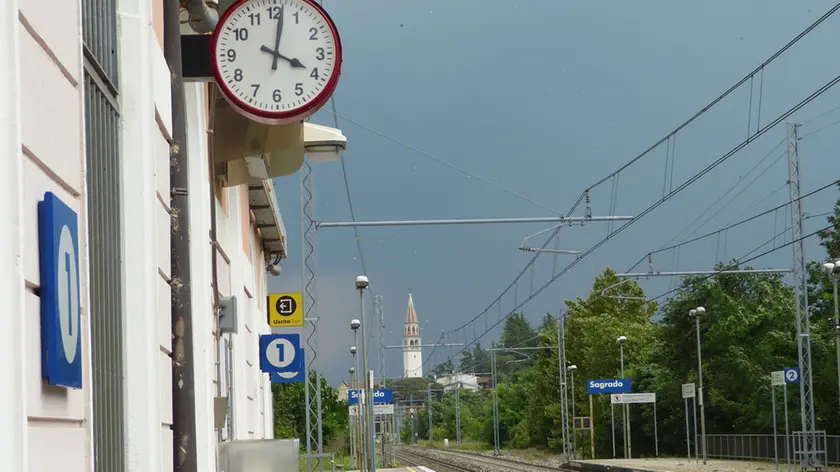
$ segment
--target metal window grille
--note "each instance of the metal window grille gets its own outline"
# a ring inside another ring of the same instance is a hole
[[[120,258],[122,242],[120,184],[120,140],[118,92],[117,21],[115,0],[82,0],[83,18],[85,129],[87,172],[87,212],[89,232],[90,264],[90,312],[93,378],[93,412],[94,470],[105,472],[121,472],[125,470],[123,334],[122,307],[123,286],[120,271]]]

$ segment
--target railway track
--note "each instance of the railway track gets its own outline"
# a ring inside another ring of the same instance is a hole
[[[436,472],[477,472],[476,470],[456,465],[440,460],[431,458],[404,450],[400,450],[395,454],[400,465],[417,466],[423,466],[431,468]]]
[[[493,457],[471,452],[434,449],[403,449],[402,453],[410,454],[416,461],[416,465],[424,465],[434,468],[436,463],[438,467],[447,468],[442,470],[434,469],[438,472],[457,471],[483,472],[487,470],[487,466],[502,470],[514,472],[536,472],[557,471],[564,470],[559,468],[526,463],[510,459],[498,457]],[[467,465],[455,464],[439,457],[430,457],[429,453],[425,454],[419,451],[432,452],[440,456],[458,458],[460,463],[475,464],[476,467],[471,468]]]

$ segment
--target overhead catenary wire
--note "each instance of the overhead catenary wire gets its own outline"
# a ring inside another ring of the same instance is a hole
[[[337,117],[384,139],[407,149],[465,175],[470,178],[473,178],[529,203],[536,205],[555,214],[563,216],[563,214],[548,206],[481,176],[475,174],[447,161],[397,139],[366,125],[345,116],[337,113],[333,110],[325,110],[333,114]]]
[[[714,273],[703,276],[696,279],[697,282],[703,281],[718,275],[719,272],[732,269],[760,258],[798,242],[817,235],[822,232],[834,227],[830,225],[793,240],[789,241],[779,246],[770,249],[752,257],[738,259],[734,262],[722,267]],[[646,300],[649,302],[654,301],[666,297],[666,296],[679,290],[678,287]],[[759,248],[769,243],[764,242]],[[750,254],[757,249],[753,249]],[[788,231],[789,228],[784,231]]]
[[[747,138],[712,163],[644,210],[636,215],[633,220],[627,222],[586,250],[524,300],[516,305],[513,310],[503,317],[490,328],[492,330],[512,313],[529,302],[580,262],[597,249],[654,210],[671,198],[716,168],[721,164],[739,152],[752,142],[780,124],[794,113],[836,85],[840,82],[840,76],[837,76],[818,89]],[[472,342],[482,337],[488,332],[484,332]],[[538,252],[533,259],[529,262],[529,266],[539,254]],[[833,10],[840,8],[840,3]],[[582,202],[583,196],[577,200]],[[546,246],[550,240],[545,242]],[[556,235],[557,231],[552,234]]]
[[[786,202],[752,216],[746,218],[718,229],[679,243],[657,249],[649,252],[642,257],[639,261],[629,268],[626,272],[630,272],[641,263],[646,260],[652,255],[670,250],[702,240],[709,237],[714,236],[762,217],[775,212],[780,209],[788,207],[793,202],[799,201],[826,190],[840,184],[840,180],[836,180],[819,187],[805,194],[794,200]]]

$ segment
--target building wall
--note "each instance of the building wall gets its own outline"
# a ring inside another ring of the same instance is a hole
[[[0,294],[4,301],[0,339],[0,376],[0,470],[19,472],[57,470],[70,472],[93,471],[92,386],[90,296],[86,177],[81,2],[48,2],[44,0],[7,0],[1,3],[0,73],[0,157],[6,164],[0,178],[0,274]],[[140,472],[172,470],[172,400],[170,240],[171,228],[169,176],[171,136],[170,75],[162,52],[162,0],[117,1],[120,64],[120,196],[122,208],[121,274],[125,289],[121,311],[124,322],[125,470]],[[215,471],[217,434],[213,426],[213,407],[217,380],[225,396],[229,385],[233,392],[233,438],[243,439],[272,438],[271,391],[267,376],[259,372],[257,336],[269,332],[265,317],[266,282],[259,234],[252,222],[246,194],[241,188],[224,189],[215,202],[219,225],[219,291],[224,295],[235,295],[239,302],[240,332],[230,337],[230,363],[222,359],[222,379],[217,379],[213,292],[210,257],[214,250],[209,240],[211,176],[207,142],[207,86],[188,85],[188,154],[191,176],[190,187],[192,259],[198,457],[200,471]],[[48,190],[54,193],[79,214],[81,325],[84,387],[76,390],[48,386],[41,377],[40,292],[37,204]],[[233,382],[224,380],[230,370]]]
[[[20,108],[16,119],[19,130],[17,161],[21,167],[22,185],[15,190],[22,220],[21,259],[24,291],[17,296],[22,298],[22,307],[7,310],[10,316],[21,317],[23,334],[14,357],[5,359],[4,363],[19,364],[23,371],[23,379],[4,379],[4,383],[22,383],[25,430],[22,437],[25,453],[22,462],[4,470],[51,470],[82,471],[91,469],[92,456],[90,420],[90,361],[88,295],[88,267],[85,204],[85,162],[84,151],[80,5],[76,2],[64,2],[45,8],[44,2],[36,0],[4,1],[4,20],[17,21],[16,28],[0,33],[17,48],[17,83],[13,92],[18,96]],[[38,238],[37,204],[48,190],[52,192],[79,214],[81,318],[85,372],[84,388],[76,390],[48,386],[41,376],[40,289]],[[7,237],[16,238],[14,226],[10,235],[4,226],[3,246]],[[19,290],[20,283],[11,285]]]
[[[120,102],[121,115],[122,191],[124,241],[122,255],[123,260],[125,344],[126,418],[127,471],[171,470],[173,461],[172,429],[171,295],[169,153],[172,129],[169,72],[154,26],[152,2],[121,0],[117,4],[121,87]]]

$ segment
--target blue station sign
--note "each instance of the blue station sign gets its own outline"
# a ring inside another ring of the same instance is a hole
[[[586,386],[587,386],[587,394],[601,394],[624,393],[631,393],[631,379],[598,379],[596,380],[587,380]]]
[[[392,389],[374,389],[374,403],[393,403],[393,393]],[[348,403],[352,405],[353,404],[357,404],[361,395],[362,390],[348,390]]]

